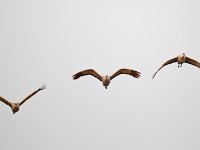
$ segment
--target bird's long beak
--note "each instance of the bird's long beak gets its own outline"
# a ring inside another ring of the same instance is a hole
[[[107,89],[107,86],[104,87]]]

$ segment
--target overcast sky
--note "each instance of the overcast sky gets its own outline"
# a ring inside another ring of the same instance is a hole
[[[200,101],[199,96],[200,70],[196,67],[186,64],[180,69],[176,63],[162,69],[152,81],[151,77],[160,65],[167,60],[185,52],[187,56],[200,61],[200,0],[194,0],[33,0],[0,0],[0,62],[1,76],[0,95],[13,102],[19,101],[44,84],[48,85],[46,90],[40,92],[20,107],[20,111],[13,115],[11,109],[6,105],[0,102],[0,116],[1,120],[0,131],[0,150],[116,150],[200,150]],[[131,68],[141,72],[141,78],[137,79],[127,75],[122,75],[114,79],[106,90],[98,80],[90,76],[83,77],[76,81],[72,80],[72,75],[87,68],[93,68],[102,75],[111,75],[120,68]]]

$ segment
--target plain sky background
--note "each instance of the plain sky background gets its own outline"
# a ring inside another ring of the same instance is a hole
[[[170,65],[161,70],[153,81],[151,77],[160,65],[167,60],[184,52],[190,57],[200,61],[200,0],[195,0],[0,0],[0,62],[1,76],[0,95],[14,102],[22,99],[45,83],[48,89],[40,92],[20,107],[20,111],[13,115],[10,108],[6,104],[0,103],[0,150],[7,150],[129,150],[200,150],[200,99],[199,95],[200,71],[197,67],[185,64],[179,69],[176,64]],[[98,80],[89,76],[81,78],[75,82],[71,76],[79,71],[89,68],[93,68],[103,75],[110,75],[120,68],[131,68],[141,72],[141,78],[137,79],[124,75],[115,78],[106,90]]]

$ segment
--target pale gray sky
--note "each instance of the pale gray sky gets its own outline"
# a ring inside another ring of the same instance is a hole
[[[189,56],[200,61],[200,1],[194,0],[92,0],[0,0],[0,52],[1,58],[0,62],[1,76],[0,95],[12,101],[19,101],[46,82],[47,89],[40,92],[23,105],[17,113],[13,115],[9,107],[0,102],[0,113],[1,123],[0,132],[1,150],[91,150],[189,150],[200,150],[200,115],[199,82],[200,73],[199,68],[185,64],[179,70],[176,64],[169,65],[159,72],[153,81],[151,77],[161,64],[167,60],[184,52]],[[74,81],[71,76],[79,71],[88,68],[93,68],[103,75],[106,74],[110,75],[120,68],[130,68],[142,72],[142,77],[138,79],[123,75],[113,80],[107,91],[98,80],[89,76]]]

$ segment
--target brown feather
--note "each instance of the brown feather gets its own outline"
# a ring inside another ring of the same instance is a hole
[[[7,105],[11,107],[12,107],[12,103],[11,103],[4,98],[0,96],[0,101],[1,101]]]
[[[152,77],[152,80],[160,69],[161,70],[164,66],[171,64],[178,61],[177,60],[178,57],[174,57],[176,58],[173,58],[167,61],[156,71]]]
[[[43,86],[32,93],[22,100],[19,104],[20,105],[21,105],[26,101],[32,97],[34,95],[40,91],[46,88],[46,85]]]
[[[79,77],[87,75],[91,75],[96,78],[100,80],[101,82],[102,80],[102,76],[98,74],[95,70],[91,69],[86,69],[88,70],[84,70],[77,73],[72,76],[74,80],[78,79]]]
[[[123,68],[124,69],[120,69],[116,72],[110,77],[111,80],[117,76],[121,74],[125,74],[133,76],[135,78],[139,78],[141,73],[137,71],[131,69],[127,69]]]
[[[200,63],[197,61],[188,57],[186,57],[185,63],[187,63],[195,66],[199,68],[200,68]]]

